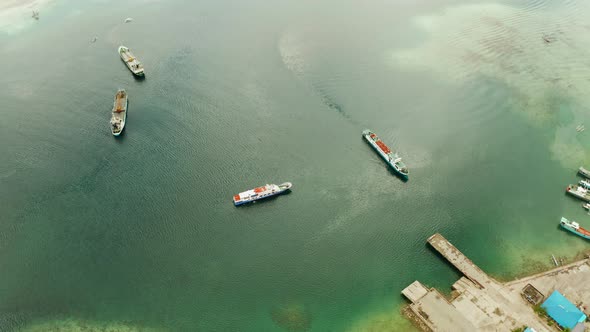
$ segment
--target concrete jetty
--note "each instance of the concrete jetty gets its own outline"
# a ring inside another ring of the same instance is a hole
[[[478,267],[440,234],[437,233],[428,239],[428,243],[444,257],[465,276],[481,288],[485,288],[486,285],[490,285],[492,282],[485,272],[484,272]]]
[[[548,324],[547,320],[537,315],[533,310],[529,293],[531,289],[541,293],[540,298],[548,296],[554,290],[558,290],[584,310],[586,302],[590,308],[590,265],[587,259],[532,276],[506,283],[500,283],[489,276],[440,234],[435,234],[428,239],[428,243],[464,275],[452,285],[453,299],[448,299],[435,289],[427,287],[418,281],[413,282],[401,292],[410,302],[404,313],[415,321],[419,327],[425,331],[510,331],[525,326],[531,327],[538,331],[558,331],[556,327]]]

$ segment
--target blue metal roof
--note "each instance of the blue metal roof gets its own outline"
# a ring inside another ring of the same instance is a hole
[[[549,316],[558,323],[561,327],[573,329],[579,322],[584,322],[586,319],[586,315],[560,293],[558,291],[554,291],[541,306],[541,307],[545,308]]]

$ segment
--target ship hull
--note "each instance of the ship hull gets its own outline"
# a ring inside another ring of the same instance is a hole
[[[234,195],[233,200],[235,206],[237,206],[255,202],[261,200],[267,199],[282,194],[291,190],[292,186],[291,182],[285,182],[278,186],[273,184],[271,185],[268,184],[264,186],[253,189]]]
[[[125,104],[124,111],[119,113],[115,112],[115,108],[117,107],[117,97],[115,97],[115,100],[112,113],[111,124],[111,131],[112,135],[116,137],[120,136],[123,132],[125,128],[128,109],[128,96],[125,92]],[[113,121],[117,121],[117,120],[121,121],[119,123],[120,129],[119,131],[115,131],[113,125]]]
[[[590,179],[590,171],[587,170],[583,167],[579,167],[578,173],[584,177],[588,179]]]
[[[253,202],[264,200],[269,198],[274,197],[281,194],[285,192],[287,190],[283,190],[283,191],[276,192],[265,196],[264,197],[260,197],[255,199],[245,200],[235,201],[234,199],[234,205],[236,206],[245,205],[243,204],[255,203]]]
[[[116,137],[120,136],[123,132],[125,128],[126,123],[126,119],[128,106],[128,99],[126,102],[126,109],[124,113],[123,121],[121,123],[121,129],[119,132],[115,132],[111,130],[112,134]]]
[[[408,175],[403,173],[396,168],[394,164],[390,161],[390,157],[381,150],[371,138],[367,135],[363,134],[364,139],[378,154],[393,171],[399,176],[406,180],[408,179]]]
[[[582,234],[576,230],[566,225],[562,224],[560,224],[561,227],[566,230],[576,235],[585,239],[590,240],[590,236],[589,236]]]
[[[566,193],[577,198],[587,202],[590,202],[590,196],[586,194],[584,194],[578,193],[574,187],[570,186],[569,185],[566,189]]]
[[[137,69],[133,68],[131,63],[127,61],[123,55],[123,54],[125,50],[129,51],[129,49],[121,45],[118,49],[119,54],[121,59],[129,70],[136,76],[139,77],[143,77],[145,76],[143,66],[141,69]]]

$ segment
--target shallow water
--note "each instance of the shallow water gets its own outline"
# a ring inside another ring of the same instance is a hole
[[[402,289],[416,279],[447,292],[458,275],[425,245],[426,237],[440,231],[485,270],[505,280],[550,264],[550,255],[571,257],[587,247],[582,240],[557,229],[560,216],[589,223],[580,203],[564,196],[565,185],[576,180],[575,169],[588,161],[588,132],[577,133],[574,128],[587,119],[587,66],[587,4],[581,1],[519,1],[490,4],[421,2],[283,1],[271,4],[261,1],[100,1],[79,4],[65,0],[41,11],[41,20],[0,33],[0,115],[0,202],[0,331],[74,327],[181,331],[335,331],[406,330],[410,328],[399,314]],[[403,156],[411,171],[407,184],[392,175],[359,134],[368,127]],[[294,184],[292,193],[238,209],[230,202],[233,194],[261,184],[288,181]],[[114,140],[107,127],[113,95],[122,86],[130,95],[128,123],[123,136]],[[135,80],[115,54],[120,42],[131,48],[146,67],[146,80]]]

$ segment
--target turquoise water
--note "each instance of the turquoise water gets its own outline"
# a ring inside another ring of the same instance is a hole
[[[575,168],[590,161],[585,150],[590,135],[573,129],[587,119],[588,38],[584,37],[587,5],[582,2],[520,1],[493,5],[392,2],[238,1],[96,1],[80,4],[63,0],[41,11],[41,19],[19,30],[1,33],[0,146],[0,331],[86,330],[243,331],[404,331],[410,328],[399,314],[402,289],[416,279],[447,292],[458,275],[425,245],[427,237],[439,231],[485,270],[505,280],[550,265],[550,255],[571,257],[588,247],[584,241],[557,229],[560,216],[589,223],[580,203],[564,195],[565,186],[576,180]],[[391,174],[361,137],[361,131],[369,127],[403,156],[411,172],[406,184]],[[269,182],[295,184],[291,194],[235,209],[230,198],[236,193]],[[129,115],[124,135],[115,140],[107,127],[114,94],[121,86],[129,92]],[[130,47],[146,67],[146,80],[135,80],[115,53],[120,43]],[[548,44],[542,41],[542,33],[554,39]],[[123,25],[126,16],[135,20]]]

